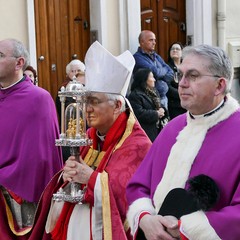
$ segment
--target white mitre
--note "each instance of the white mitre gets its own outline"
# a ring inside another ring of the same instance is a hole
[[[87,91],[100,92],[107,93],[120,94],[125,97],[127,92],[135,62],[135,60],[131,53],[128,50],[118,56],[114,56],[108,51],[96,40],[90,47],[87,52],[85,58],[85,65],[86,69],[85,74],[85,84]]]

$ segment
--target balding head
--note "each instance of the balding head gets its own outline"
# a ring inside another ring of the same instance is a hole
[[[139,40],[139,44],[143,51],[148,52],[146,53],[150,53],[155,50],[156,40],[155,34],[151,31],[147,30],[143,30],[139,35],[138,40]]]

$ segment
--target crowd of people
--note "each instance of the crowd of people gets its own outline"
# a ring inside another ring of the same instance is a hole
[[[135,59],[135,66],[133,72],[133,79],[128,97],[128,98],[141,125],[151,140],[153,142],[161,130],[168,122],[170,120],[186,112],[186,109],[183,108],[180,103],[180,99],[178,91],[178,80],[177,76],[178,72],[178,67],[181,63],[183,46],[180,42],[174,42],[169,46],[168,55],[168,61],[166,62],[155,52],[156,38],[154,33],[148,30],[144,30],[139,35],[139,46],[137,52],[133,55]],[[147,72],[154,78],[148,78]],[[163,111],[163,115],[158,112]],[[155,78],[153,80],[147,80]],[[156,106],[156,101],[158,102]]]
[[[69,147],[57,147],[54,141],[60,137],[61,103],[58,96],[54,101],[49,93],[37,85],[37,71],[29,64],[29,54],[22,42],[15,39],[0,40],[0,108],[2,129],[0,131],[1,146],[0,151],[0,238],[6,240],[76,240],[80,238],[84,240],[108,240],[161,239],[238,240],[240,233],[240,199],[239,174],[240,170],[239,139],[240,110],[239,103],[232,97],[230,92],[233,75],[233,69],[230,59],[221,48],[208,45],[190,46],[185,47],[179,42],[173,42],[169,47],[168,58],[166,62],[155,52],[156,38],[154,33],[144,29],[138,36],[139,46],[136,53],[132,54],[128,51],[118,56],[114,56],[97,41],[90,46],[83,62],[76,59],[69,62],[66,67],[66,78],[60,88],[76,81],[87,89],[84,109],[87,123],[86,137],[92,140],[92,144],[79,147],[79,154],[73,155]],[[75,202],[54,200],[53,195],[60,192],[70,193],[74,182],[82,194],[82,198]],[[75,102],[74,98],[66,99],[65,108]],[[180,191],[184,193],[185,201],[180,195],[170,198]],[[209,205],[209,209],[202,206]]]
[[[159,93],[160,97],[161,105],[167,109],[168,107],[168,100],[166,95],[168,91],[168,86],[169,84],[172,80],[174,75],[173,71],[165,61],[155,52],[156,38],[155,34],[149,30],[145,30],[140,33],[138,38],[139,42],[139,46],[137,52],[133,55],[135,59],[135,64],[133,72],[133,78],[136,71],[141,68],[149,68],[152,72],[156,81],[156,82],[155,86]]]

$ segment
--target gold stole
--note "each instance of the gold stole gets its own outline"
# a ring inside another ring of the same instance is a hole
[[[104,230],[103,231],[104,235],[104,239],[111,240],[112,240],[112,234],[111,213],[111,208],[109,191],[108,182],[109,181],[108,174],[107,172],[103,171],[100,176],[101,185],[102,189],[102,199],[103,221]],[[106,152],[104,151],[98,152],[100,151],[93,149],[91,146],[84,159],[84,162],[91,167],[93,166],[97,168],[98,167]],[[125,131],[122,137],[115,147],[112,150],[112,152],[121,147],[121,146],[129,135],[131,134],[136,120],[133,114],[130,111],[130,113]],[[126,220],[125,219],[124,226],[125,231],[129,230],[129,226]]]
[[[93,167],[93,166],[97,168],[99,164],[103,158],[106,152],[104,151],[99,152],[99,151],[94,149],[91,147],[88,151],[88,152],[85,157],[84,160],[84,161],[88,166]]]

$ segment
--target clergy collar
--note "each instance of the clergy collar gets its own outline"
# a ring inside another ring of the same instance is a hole
[[[168,163],[164,171],[163,176],[160,182],[156,188],[153,198],[154,203],[156,212],[158,212],[165,198],[169,191],[175,188],[179,187],[184,188],[185,185],[191,171],[192,164],[194,163],[194,160],[199,152],[207,134],[209,129],[215,126],[221,122],[227,119],[234,113],[239,110],[239,102],[229,95],[225,99],[224,106],[220,105],[215,109],[210,112],[211,113],[216,109],[219,111],[216,111],[208,117],[204,117],[197,119],[193,119],[187,114],[187,123],[179,133],[176,138],[176,142],[172,147],[170,153],[168,157]],[[186,146],[185,151],[182,151],[182,146]],[[176,158],[178,159],[176,164]],[[181,171],[178,170],[181,168]]]
[[[100,131],[96,131],[96,134],[101,141],[104,141],[106,136],[107,135],[102,135],[98,132]]]
[[[213,114],[223,107],[226,100],[226,98],[224,98],[217,107],[212,110],[211,111],[204,114],[198,115],[194,115],[189,112],[190,117],[193,119],[195,119],[205,117],[211,116]]]
[[[4,88],[2,87],[1,86],[0,90],[4,90],[8,89],[21,82],[25,79],[25,77],[24,75],[21,79],[9,86]]]

